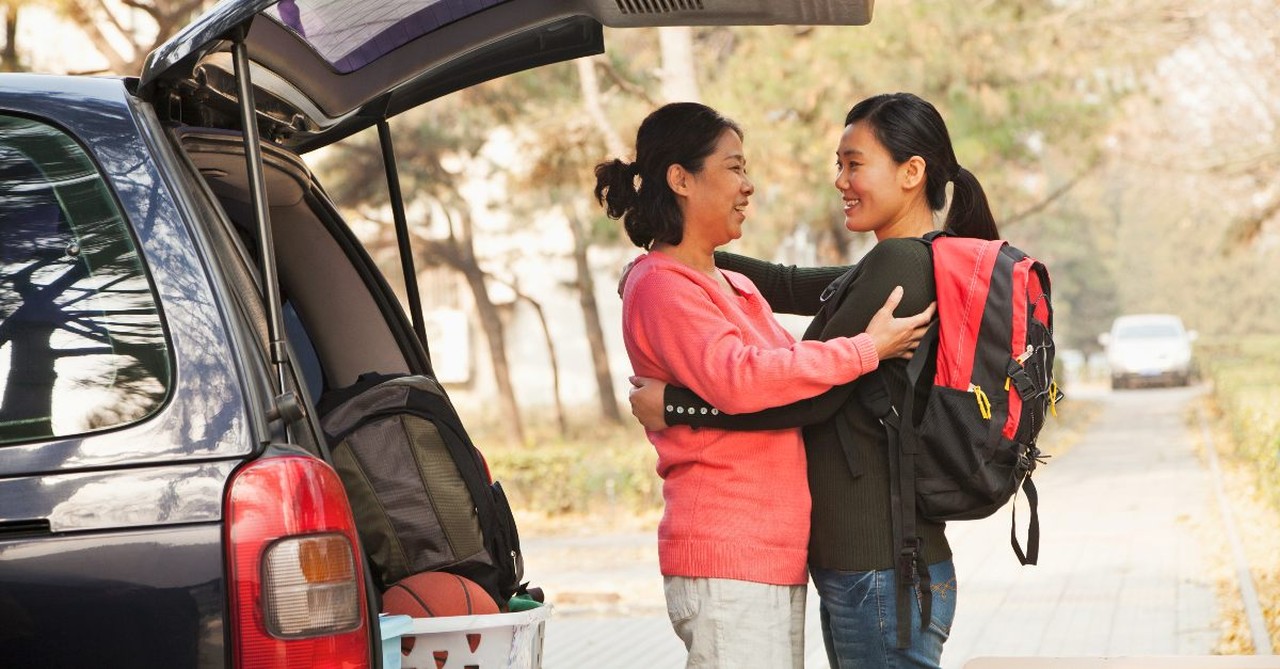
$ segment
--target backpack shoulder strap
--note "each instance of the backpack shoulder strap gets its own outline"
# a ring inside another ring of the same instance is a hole
[[[932,383],[931,379],[922,379],[927,361],[938,354],[939,323],[935,320],[927,330],[907,367],[908,391],[900,413],[895,407],[883,376],[878,374],[879,380],[858,384],[859,400],[878,418],[885,429],[888,451],[893,546],[898,553],[893,557],[896,579],[897,609],[901,612],[909,611],[914,590],[920,593],[922,627],[931,619],[932,592],[928,565],[924,563],[922,543],[916,528],[915,456],[919,447],[914,428],[916,390],[919,383]],[[897,623],[897,646],[904,649],[909,647],[912,632],[909,615],[899,615]],[[916,239],[930,247],[931,261],[937,247],[933,243],[938,237],[952,236],[944,231],[933,231]]]

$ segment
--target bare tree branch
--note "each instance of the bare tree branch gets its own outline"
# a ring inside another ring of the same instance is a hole
[[[108,62],[109,71],[122,74],[131,73],[131,60],[124,57],[108,39],[95,19],[78,0],[73,0],[67,4],[67,15],[81,28],[95,48]]]
[[[602,106],[596,67],[597,58],[582,58],[577,61],[577,68],[584,107],[598,130],[604,138],[607,149],[610,155],[620,157],[628,154],[626,146],[616,130],[606,116]]]
[[[518,300],[523,300],[533,308],[541,326],[549,358],[549,365],[551,369],[553,387],[552,392],[556,410],[558,428],[562,436],[568,436],[568,427],[561,395],[560,369],[557,355],[545,312],[540,302],[520,290],[517,279],[509,281],[485,271],[484,276],[500,283],[511,289]]]
[[[80,0],[72,0],[72,4],[80,8],[87,14],[91,14],[97,17],[105,17],[106,22],[119,34],[125,36],[131,36],[133,31],[122,25],[115,12],[107,5],[106,0],[90,0],[96,7],[97,12],[80,4]],[[138,49],[138,45],[132,44],[135,54]],[[94,30],[99,30],[95,20]],[[147,10],[139,6],[139,9]]]
[[[1097,168],[1099,162],[1094,160],[1072,178],[1029,207],[1002,220],[1000,224],[1004,227],[1014,225],[1043,211],[1056,201],[1064,196],[1072,190],[1089,174]]]
[[[1271,202],[1255,214],[1237,222],[1233,223],[1227,235],[1229,248],[1239,248],[1251,245],[1261,234],[1266,223],[1280,214],[1280,196],[1272,198]]]
[[[643,87],[639,86],[623,77],[607,60],[600,60],[597,64],[601,66],[604,70],[609,79],[625,92],[645,102],[648,106],[653,107],[660,106],[648,93]]]

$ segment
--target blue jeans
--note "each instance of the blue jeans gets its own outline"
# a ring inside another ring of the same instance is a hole
[[[932,605],[930,625],[922,630],[918,590],[911,606],[911,643],[908,649],[897,649],[897,603],[895,570],[853,572],[811,568],[811,574],[820,599],[821,626],[830,666],[834,669],[938,669],[943,648],[954,618],[957,592],[955,571],[951,559],[929,566],[932,583]]]

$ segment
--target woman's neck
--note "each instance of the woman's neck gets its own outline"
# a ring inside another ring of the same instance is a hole
[[[686,241],[678,245],[658,242],[652,245],[651,251],[660,252],[693,269],[713,277],[717,276],[713,253],[695,248]]]
[[[919,237],[934,230],[934,220],[932,211],[922,202],[918,202],[907,211],[903,215],[875,231],[877,241],[893,238],[902,238]]]

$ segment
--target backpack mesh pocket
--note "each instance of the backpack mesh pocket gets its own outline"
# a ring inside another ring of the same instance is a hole
[[[950,388],[934,386],[917,432],[920,443],[916,458],[916,487],[918,510],[923,517],[936,521],[976,519],[988,516],[1002,506],[1021,481],[1018,475],[1018,445],[1002,437],[1001,431],[1007,411],[1007,401],[999,396],[991,397],[989,418],[985,417],[975,393]]]

